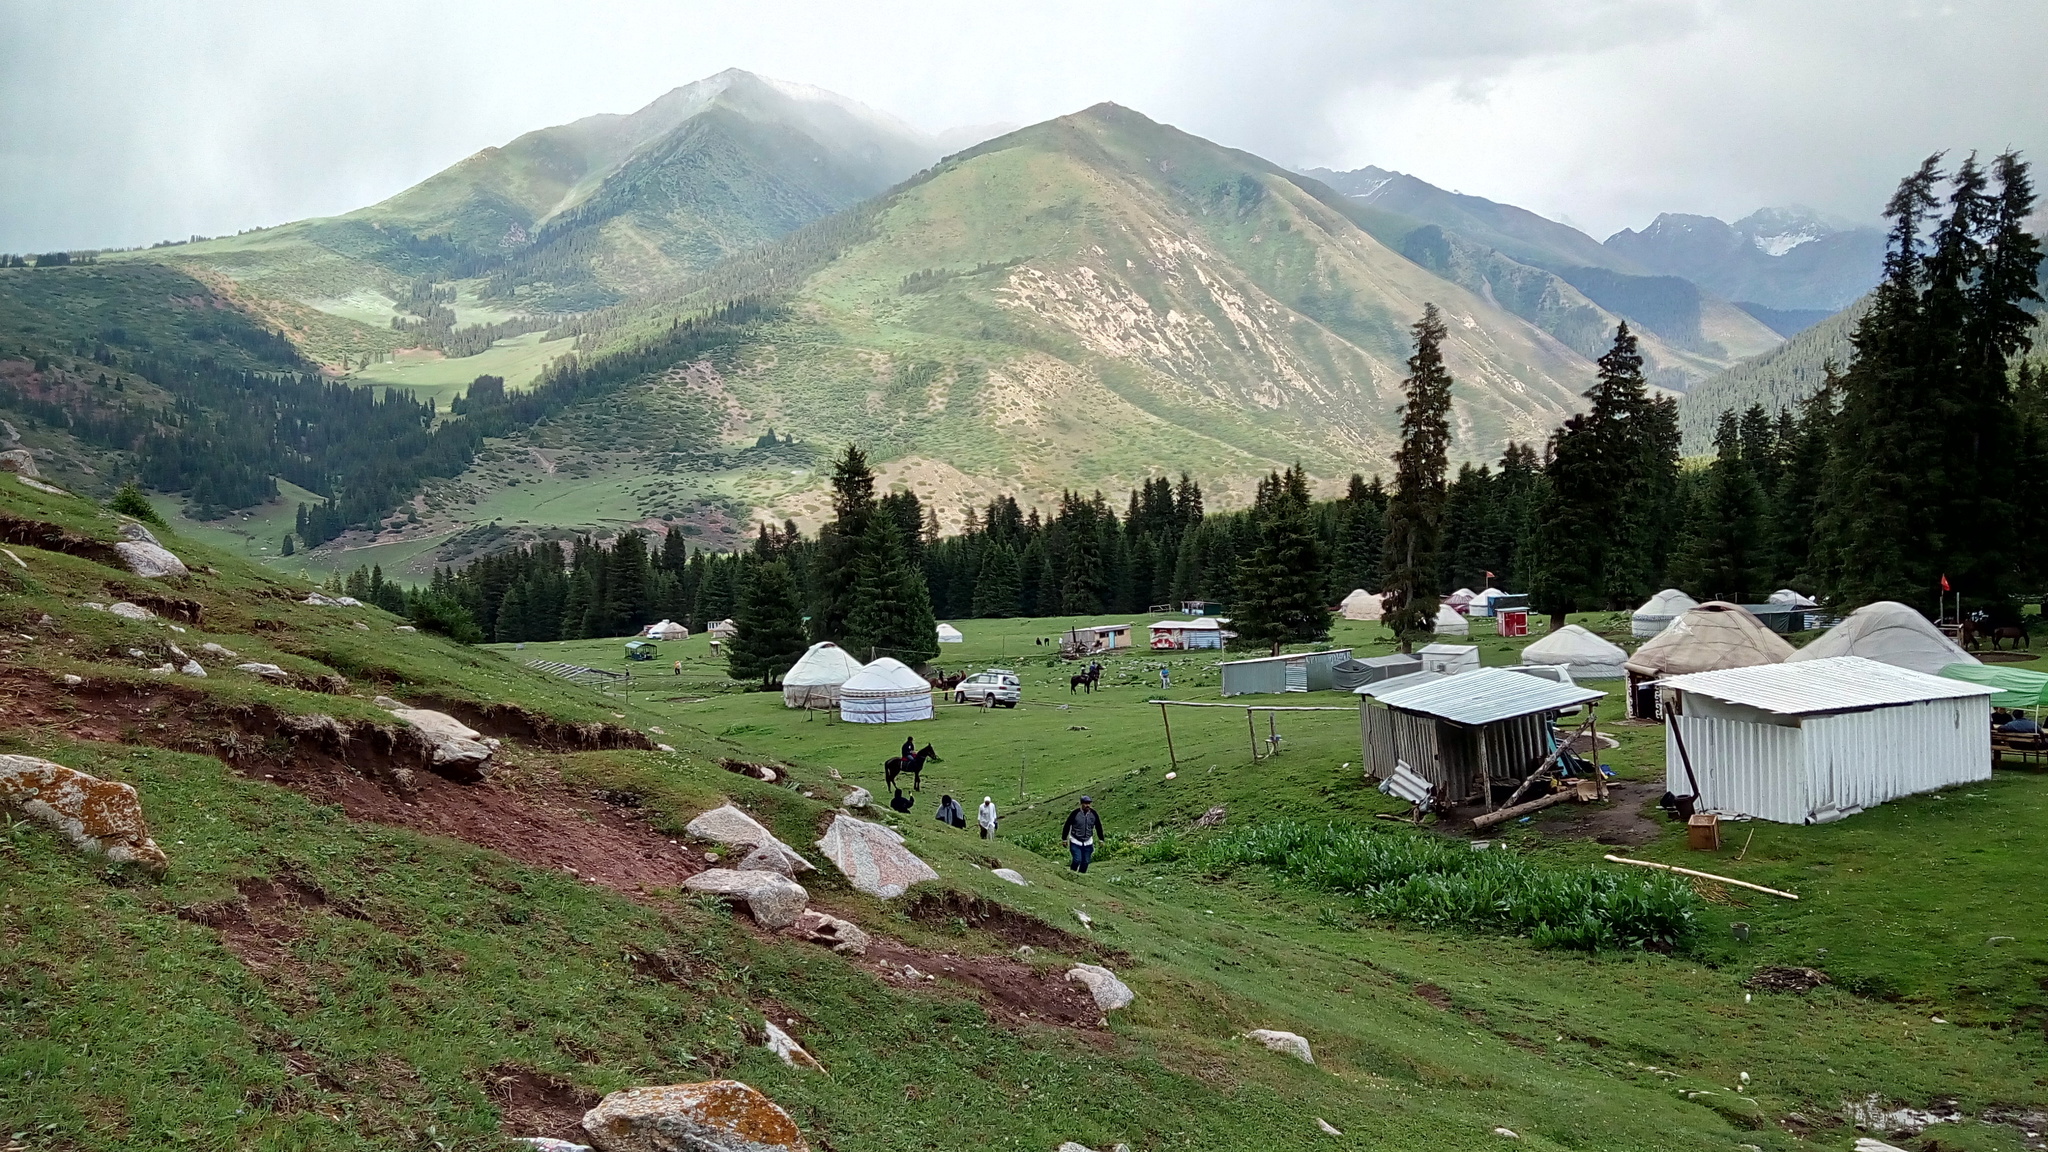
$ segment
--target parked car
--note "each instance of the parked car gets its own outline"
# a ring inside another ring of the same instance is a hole
[[[954,688],[954,699],[961,703],[982,703],[1010,708],[1016,707],[1021,697],[1021,684],[1017,673],[1009,669],[992,668],[968,677]]]

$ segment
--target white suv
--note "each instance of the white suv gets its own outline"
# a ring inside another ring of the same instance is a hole
[[[954,688],[955,701],[962,703],[982,703],[1010,708],[1016,707],[1021,697],[1021,685],[1017,673],[1007,669],[993,668],[968,677]]]

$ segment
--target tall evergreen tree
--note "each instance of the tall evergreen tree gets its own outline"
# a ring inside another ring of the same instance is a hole
[[[834,519],[821,529],[817,548],[819,556],[812,627],[814,638],[843,641],[847,635],[848,621],[854,605],[853,584],[856,579],[858,551],[871,519],[875,518],[874,477],[864,451],[851,443],[835,466],[832,480]]]
[[[936,623],[922,571],[910,565],[899,529],[891,517],[872,516],[858,542],[850,607],[842,646],[862,658],[887,655],[913,666],[927,663],[937,656]]]
[[[1008,544],[999,542],[988,547],[983,555],[974,589],[972,615],[979,617],[998,618],[1016,616],[1019,610],[1020,577],[1018,556]]]
[[[753,565],[747,575],[739,608],[734,618],[737,629],[728,649],[728,665],[734,679],[759,680],[764,688],[772,686],[804,653],[807,647],[801,615],[801,605],[786,564],[777,560]]]
[[[1381,587],[1388,498],[1378,476],[1368,483],[1359,474],[1353,473],[1344,499],[1342,530],[1334,563],[1336,574],[1333,589],[1340,597],[1355,589],[1375,590]]]
[[[1450,431],[1448,426],[1452,380],[1444,364],[1440,346],[1447,333],[1436,307],[1427,303],[1424,314],[1412,328],[1416,350],[1408,361],[1409,375],[1404,382],[1407,399],[1401,422],[1402,443],[1395,456],[1395,478],[1387,512],[1386,561],[1388,589],[1396,605],[1384,620],[1398,638],[1403,652],[1411,651],[1415,641],[1432,633],[1440,598],[1439,577]]]
[[[1324,557],[1321,541],[1310,522],[1307,477],[1298,463],[1283,475],[1271,475],[1261,483],[1251,519],[1257,524],[1258,542],[1239,569],[1233,606],[1235,630],[1246,645],[1267,647],[1272,655],[1279,655],[1282,644],[1314,640],[1329,633],[1330,614],[1325,594]]]

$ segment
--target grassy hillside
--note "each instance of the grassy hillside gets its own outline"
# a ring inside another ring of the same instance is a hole
[[[1614,724],[1618,804],[1549,812],[1501,836],[1501,851],[1541,871],[1602,867],[1595,829],[1640,853],[1800,891],[1797,904],[1705,886],[1700,943],[1686,955],[1539,950],[1519,937],[1372,919],[1354,901],[1244,867],[1209,876],[1169,850],[1292,820],[1335,821],[1392,842],[1435,837],[1370,818],[1394,805],[1357,780],[1357,721],[1349,712],[1281,714],[1282,753],[1253,766],[1236,711],[1176,710],[1177,779],[1168,782],[1151,654],[1111,658],[1103,693],[1069,698],[1058,666],[1033,642],[1067,621],[971,622],[949,664],[1005,663],[1024,672],[1027,699],[1015,712],[947,708],[913,733],[942,753],[902,831],[943,879],[888,905],[853,892],[827,868],[804,876],[813,904],[859,922],[877,941],[861,958],[778,937],[674,887],[717,849],[680,834],[690,816],[730,798],[803,850],[846,786],[870,785],[902,734],[783,711],[776,695],[736,691],[698,638],[669,645],[628,695],[602,695],[523,668],[535,656],[610,664],[617,641],[477,652],[408,632],[377,610],[305,607],[296,589],[231,554],[167,534],[198,574],[173,586],[137,580],[90,558],[116,525],[90,505],[3,483],[0,516],[59,528],[0,557],[6,643],[0,669],[17,720],[0,744],[133,784],[172,866],[161,879],[93,861],[17,815],[1,832],[0,1107],[18,1144],[70,1150],[219,1147],[500,1149],[509,1135],[566,1135],[598,1093],[630,1085],[734,1075],[777,1098],[820,1149],[1045,1148],[1071,1138],[1095,1147],[1478,1149],[1517,1145],[1555,1149],[1844,1148],[1846,1103],[1953,1101],[1971,1120],[1930,1131],[1943,1148],[2019,1150],[2027,1112],[2042,1110],[2041,856],[2028,846],[2048,798],[2043,776],[2016,772],[1816,829],[1764,825],[1714,856],[1685,852],[1676,829],[1641,815],[1659,770],[1657,729]],[[457,785],[413,763],[376,693],[454,711],[505,740],[486,782]],[[1101,801],[1111,835],[1094,871],[1078,878],[1046,854],[1059,818],[1083,789]],[[257,681],[210,657],[205,680],[147,672],[168,646],[210,641],[288,669],[288,684]],[[1058,976],[1073,959],[1108,963],[1139,1000],[1103,1023]],[[995,796],[1007,816],[990,843],[928,819],[936,793]],[[1819,965],[1835,980],[1806,996],[1743,989],[1758,964]],[[747,1038],[765,1017],[787,1027],[832,1075],[787,1069]],[[78,604],[154,595],[188,602],[182,617],[132,623]],[[1296,1030],[1316,1046],[1311,1068],[1240,1039],[1251,1026]],[[1216,700],[1206,656],[1172,656],[1178,699]],[[788,781],[770,785],[720,767],[726,759],[779,762]],[[318,713],[349,732],[351,753],[307,736]],[[1383,651],[1371,625],[1340,625],[1338,641]],[[1508,660],[1521,642],[1479,637],[1487,662]],[[1221,803],[1222,831],[1199,833],[1192,819]],[[1032,881],[1017,889],[987,872],[999,862]]]

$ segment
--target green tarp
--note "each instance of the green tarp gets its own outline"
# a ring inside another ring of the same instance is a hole
[[[2048,673],[2001,665],[1971,664],[1958,663],[1945,666],[1940,673],[1943,677],[1971,683],[1986,685],[2001,689],[1992,699],[1993,706],[2033,708],[2048,706]]]

